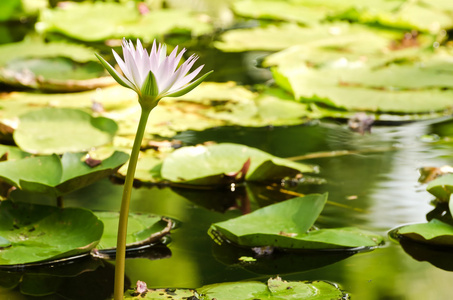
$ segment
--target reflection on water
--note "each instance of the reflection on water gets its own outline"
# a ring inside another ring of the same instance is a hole
[[[356,299],[449,299],[449,288],[453,274],[427,262],[428,258],[406,253],[407,249],[389,240],[384,247],[359,254],[320,258],[316,254],[311,261],[307,257],[283,256],[266,264],[247,266],[224,254],[222,249],[206,234],[211,223],[225,220],[242,214],[248,201],[250,210],[287,199],[298,193],[329,192],[329,201],[316,224],[321,227],[354,226],[386,235],[386,231],[397,225],[413,222],[424,222],[427,213],[433,209],[429,203],[432,198],[417,181],[419,175],[417,169],[423,166],[440,166],[451,163],[446,155],[450,150],[445,146],[440,147],[423,141],[422,136],[431,132],[431,125],[422,123],[373,128],[372,134],[362,135],[350,132],[345,125],[331,123],[279,128],[220,128],[199,132],[184,132],[176,137],[189,145],[207,141],[226,142],[235,142],[259,148],[281,157],[296,157],[315,152],[341,150],[354,150],[356,154],[314,158],[303,162],[319,165],[320,173],[315,175],[326,182],[286,184],[282,193],[280,185],[266,186],[244,186],[233,192],[227,189],[219,191],[199,191],[165,188],[142,188],[134,190],[131,210],[137,212],[149,212],[178,219],[182,223],[172,234],[172,241],[169,246],[173,256],[163,260],[133,259],[127,261],[126,272],[132,283],[138,280],[146,281],[150,288],[172,287],[195,288],[207,284],[251,279],[266,280],[269,276],[278,274],[285,280],[329,280],[338,283]],[[97,210],[118,209],[121,197],[121,186],[113,185],[108,181],[102,181],[94,185],[69,195],[65,202],[69,206],[83,206]]]

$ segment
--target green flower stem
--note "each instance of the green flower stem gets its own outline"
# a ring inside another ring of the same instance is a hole
[[[126,244],[127,228],[129,210],[131,195],[135,173],[137,163],[141,144],[149,115],[152,109],[142,106],[140,119],[130,157],[126,176],[124,186],[119,220],[117,242],[115,274],[114,289],[114,300],[118,300],[123,299],[124,289],[125,265]]]

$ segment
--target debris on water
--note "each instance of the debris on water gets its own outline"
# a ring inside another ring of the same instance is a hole
[[[358,112],[360,113],[357,113],[348,120],[348,126],[352,131],[357,132],[363,135],[365,132],[371,133],[371,129],[372,125],[374,122],[374,116],[367,115],[367,114],[363,112]]]
[[[445,166],[439,167],[431,167],[431,166],[419,168],[419,171],[420,175],[418,181],[421,183],[427,183],[443,175],[453,173],[453,167],[446,165]]]
[[[87,155],[85,158],[84,162],[90,167],[93,168],[101,164],[102,162],[102,160],[92,158],[91,156]]]
[[[132,291],[132,295],[135,296],[145,296],[148,291],[147,284],[145,282],[138,280],[135,288],[133,293]]]
[[[251,248],[253,252],[254,252],[258,255],[256,256],[268,256],[273,254],[275,248],[271,246],[262,246],[260,247],[255,247]]]

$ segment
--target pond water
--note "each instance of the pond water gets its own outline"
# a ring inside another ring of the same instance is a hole
[[[232,281],[255,280],[265,281],[270,277],[279,275],[286,280],[327,280],[337,283],[354,299],[415,299],[450,299],[453,276],[452,258],[442,251],[416,251],[416,247],[407,248],[408,253],[399,244],[389,240],[386,235],[390,229],[410,222],[426,222],[426,214],[434,208],[430,203],[433,198],[418,181],[420,167],[451,164],[452,146],[435,143],[436,121],[426,121],[403,124],[399,123],[373,126],[371,133],[362,135],[349,131],[343,121],[321,121],[299,126],[254,128],[231,127],[210,129],[202,132],[190,131],[182,132],[174,137],[189,146],[208,141],[237,143],[261,149],[274,155],[319,166],[320,172],[312,178],[278,185],[237,187],[236,191],[225,190],[213,191],[178,189],[167,187],[141,187],[133,191],[131,211],[152,213],[173,218],[181,222],[172,233],[168,246],[141,250],[125,263],[129,286],[134,286],[137,280],[145,281],[149,288],[196,288],[208,284]],[[277,254],[271,255],[263,265],[255,266],[239,263],[234,249],[218,246],[206,232],[212,223],[238,216],[248,211],[301,194],[329,192],[329,201],[316,224],[323,227],[353,226],[378,233],[386,237],[385,245],[376,249],[357,253],[352,252]],[[80,258],[66,265],[52,265],[21,270],[0,270],[0,299],[106,299],[113,289],[113,262]],[[201,56],[207,70],[216,69],[212,81],[234,80],[245,85],[270,79],[270,73],[253,67],[254,61],[265,53],[227,54],[214,51]],[[122,188],[106,179],[69,195],[65,199],[65,206],[85,207],[94,210],[119,210]],[[319,157],[306,158],[307,153],[320,153]],[[21,275],[22,283],[13,289]],[[346,150],[350,153],[334,152]]]
[[[336,282],[355,299],[448,299],[453,275],[448,269],[450,257],[439,260],[438,267],[426,261],[417,261],[398,244],[387,240],[383,247],[359,253],[307,253],[270,256],[265,265],[254,267],[238,264],[234,252],[216,245],[207,233],[210,224],[242,214],[246,202],[240,188],[235,191],[188,191],[183,189],[173,190],[168,187],[143,187],[134,190],[131,211],[154,213],[175,218],[181,222],[172,234],[168,247],[172,254],[152,250],[141,254],[151,257],[168,257],[159,259],[135,258],[127,260],[126,273],[133,286],[138,279],[147,282],[149,288],[171,287],[194,288],[213,283],[246,280],[266,280],[272,276],[280,275],[284,280],[325,280]],[[329,192],[329,201],[317,222],[321,227],[354,226],[386,235],[389,229],[407,223],[425,221],[425,215],[434,208],[429,204],[433,198],[417,180],[419,175],[417,168],[424,166],[441,166],[450,163],[450,147],[425,141],[433,131],[432,122],[421,122],[392,126],[375,126],[370,134],[361,135],[348,130],[344,124],[322,122],[302,126],[246,129],[233,127],[212,129],[202,132],[184,132],[175,137],[188,144],[195,144],[206,141],[235,142],[259,148],[278,156],[297,159],[306,154],[316,152],[332,153],[337,150],[351,150],[355,154],[320,157],[302,161],[320,166],[318,177],[325,179],[324,184],[317,179],[293,184],[252,187],[253,197],[249,197],[251,209],[292,197],[290,193]],[[31,290],[46,283],[56,291],[45,299],[100,299],[107,296],[112,287],[113,267],[110,263],[84,262],[89,266],[80,270],[61,271],[68,267],[50,267],[46,271],[35,269],[27,271],[22,283],[22,290]],[[96,210],[116,210],[120,203],[121,187],[105,180],[70,195],[66,198],[66,206],[81,206]],[[1,299],[26,299],[16,290],[4,290],[0,293]],[[434,259],[443,253],[433,251],[420,259]],[[2,274],[2,282],[16,277],[16,272]],[[80,260],[70,265],[82,265]],[[68,277],[56,277],[60,272]]]

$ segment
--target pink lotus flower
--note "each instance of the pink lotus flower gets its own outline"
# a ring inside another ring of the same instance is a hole
[[[140,104],[145,106],[151,109],[155,107],[161,98],[169,96],[174,97],[182,96],[190,91],[200,84],[212,71],[205,74],[196,80],[192,81],[202,69],[204,65],[199,67],[190,73],[189,72],[198,57],[194,55],[190,56],[185,62],[178,67],[180,60],[187,49],[184,49],[177,53],[178,47],[177,45],[168,57],[166,54],[166,45],[162,44],[156,45],[156,41],[153,42],[152,48],[149,54],[138,39],[136,48],[130,40],[123,39],[122,47],[124,60],[112,49],[114,56],[123,74],[118,72],[106,61],[101,56],[97,54],[96,55],[100,61],[114,79],[120,84],[137,92]]]

